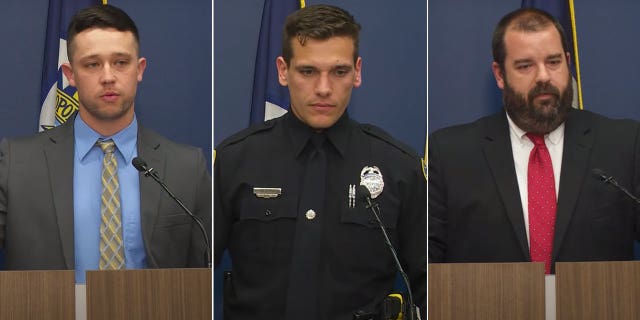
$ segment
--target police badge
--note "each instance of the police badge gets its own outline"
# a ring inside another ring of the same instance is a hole
[[[382,175],[380,169],[376,166],[368,167],[370,166],[365,166],[362,170],[360,176],[361,180],[360,181],[360,185],[366,186],[371,194],[371,198],[374,199],[382,193],[384,187],[384,183]]]

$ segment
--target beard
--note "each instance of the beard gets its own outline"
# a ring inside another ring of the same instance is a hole
[[[570,111],[573,98],[573,90],[571,82],[571,76],[569,75],[566,88],[561,94],[559,89],[548,82],[544,83],[537,83],[536,86],[529,91],[526,97],[522,94],[515,91],[509,84],[505,76],[504,80],[503,101],[504,107],[509,116],[518,127],[527,132],[538,134],[545,134],[554,130],[566,120]],[[535,98],[544,94],[552,97],[535,102]]]

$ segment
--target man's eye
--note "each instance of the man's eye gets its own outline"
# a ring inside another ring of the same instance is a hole
[[[314,74],[314,70],[312,69],[301,69],[300,72],[301,74],[306,76],[310,76]]]
[[[338,69],[334,72],[337,76],[341,77],[346,76],[349,72],[349,70],[345,69]]]

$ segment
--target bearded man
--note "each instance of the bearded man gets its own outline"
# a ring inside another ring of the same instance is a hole
[[[548,13],[535,9],[519,9],[504,16],[495,28],[492,41],[493,57],[492,70],[498,86],[503,92],[504,111],[480,119],[472,123],[446,128],[432,133],[429,142],[429,262],[545,262],[546,273],[554,273],[554,263],[560,261],[631,260],[633,256],[633,242],[638,228],[637,205],[618,190],[602,182],[599,176],[604,172],[637,194],[640,186],[640,124],[634,121],[609,119],[591,112],[571,108],[573,93],[569,68],[571,60],[564,31],[558,21]]]

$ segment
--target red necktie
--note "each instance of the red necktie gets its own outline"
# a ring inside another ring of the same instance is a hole
[[[544,136],[530,133],[527,133],[527,137],[535,144],[530,154],[528,168],[528,208],[529,224],[530,246],[530,254],[533,262],[544,262],[546,274],[550,274],[551,270],[551,258],[555,225],[556,211],[557,206],[553,168],[549,152],[544,141]]]

